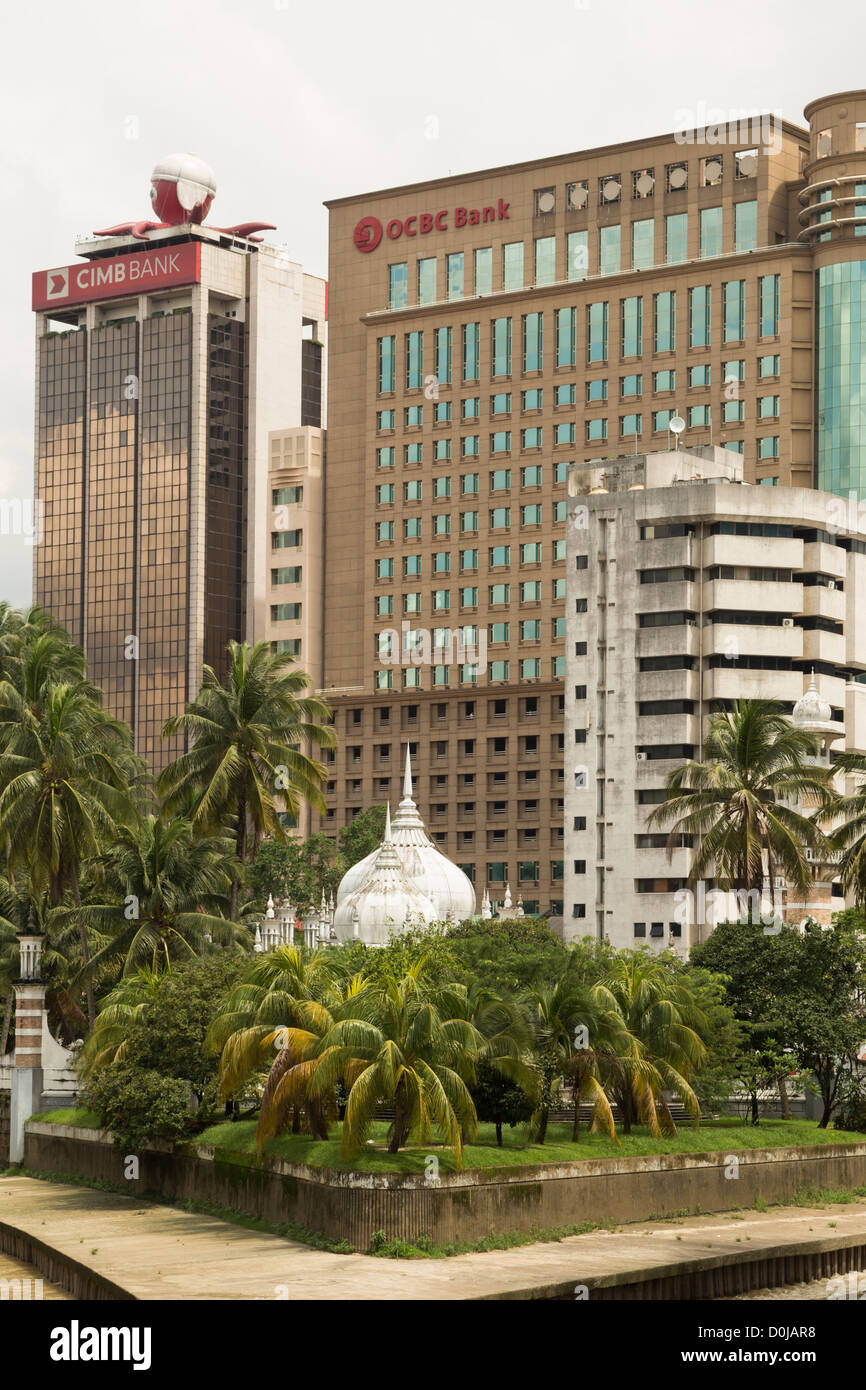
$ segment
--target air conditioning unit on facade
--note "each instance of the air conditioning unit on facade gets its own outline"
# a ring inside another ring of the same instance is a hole
[[[639,750],[636,754],[636,761],[643,761],[647,760],[647,753]]]
[[[794,628],[794,620],[791,618],[784,618],[782,621],[782,626],[788,628]]]

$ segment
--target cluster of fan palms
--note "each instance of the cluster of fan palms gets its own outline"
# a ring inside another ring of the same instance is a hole
[[[402,978],[344,977],[335,954],[283,947],[255,962],[224,1003],[211,1026],[206,1044],[219,1053],[222,1098],[260,1094],[258,1144],[291,1128],[327,1139],[331,1122],[342,1117],[341,1154],[348,1159],[363,1152],[382,1106],[393,1107],[388,1149],[395,1153],[410,1140],[423,1146],[437,1135],[461,1163],[463,1146],[477,1137],[477,1115],[471,1094],[478,1067],[483,1063],[526,1092],[534,1107],[533,1131],[536,1142],[544,1142],[549,1116],[565,1083],[571,1090],[574,1113],[573,1138],[577,1138],[581,1101],[592,1107],[592,1128],[616,1138],[612,1103],[617,1104],[627,1133],[634,1122],[647,1125],[654,1134],[676,1132],[663,1092],[675,1091],[696,1119],[701,1112],[689,1080],[705,1058],[709,1023],[686,983],[661,962],[640,953],[623,953],[599,981],[588,985],[568,980],[510,1001],[473,985],[436,983],[421,958]]]
[[[859,753],[837,754],[827,761],[820,760],[818,742],[811,733],[795,726],[776,702],[755,699],[738,701],[731,709],[717,712],[710,719],[701,761],[687,761],[668,776],[665,801],[654,811],[649,823],[671,827],[669,841],[671,852],[685,835],[695,846],[690,875],[692,882],[712,875],[719,887],[760,893],[765,881],[773,883],[780,872],[799,893],[808,896],[816,862],[838,858],[838,875],[845,891],[852,891],[860,905],[866,901],[866,756]],[[855,780],[847,795],[839,794],[833,783],[841,773]]]
[[[95,991],[143,965],[155,969],[192,952],[250,944],[238,896],[250,847],[263,835],[283,837],[281,812],[296,813],[301,797],[321,807],[325,768],[303,750],[312,746],[334,746],[327,706],[308,694],[308,679],[286,654],[272,654],[268,645],[230,644],[227,676],[222,683],[208,666],[197,699],[165,726],[166,738],[184,734],[190,748],[166,767],[156,783],[134,751],[129,727],[105,712],[101,692],[86,679],[84,654],[43,609],[19,612],[2,603],[0,613],[0,984],[4,1000],[0,1054],[5,1050],[17,964],[16,932],[30,922],[46,939],[43,973],[50,983],[49,1004],[61,1013],[61,1035],[74,1036],[86,1023],[76,1001],[82,995],[90,1028],[96,1019]]]

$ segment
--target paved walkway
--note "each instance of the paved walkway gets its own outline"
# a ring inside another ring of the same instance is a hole
[[[396,1260],[322,1252],[274,1235],[259,1233],[213,1218],[92,1189],[15,1176],[0,1178],[0,1241],[4,1225],[29,1234],[139,1299],[461,1300],[482,1298],[568,1296],[575,1284],[612,1284],[623,1271],[638,1270],[650,1278],[749,1255],[762,1258],[793,1252],[795,1247],[832,1248],[859,1235],[866,1245],[866,1203],[816,1209],[788,1208],[782,1213],[743,1213],[741,1218],[719,1215],[643,1224],[571,1237],[559,1242],[437,1260]]]

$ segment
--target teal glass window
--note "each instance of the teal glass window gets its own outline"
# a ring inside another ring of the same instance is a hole
[[[451,458],[452,442],[450,438],[442,438],[434,440],[434,460],[446,460]]]
[[[534,465],[521,468],[521,487],[536,487],[541,486],[542,482],[543,471],[541,465]]]
[[[660,432],[666,430],[674,413],[672,409],[658,411],[653,413],[652,421],[653,425],[653,432]]]
[[[639,436],[642,432],[642,413],[629,413],[620,417],[620,433],[621,437],[632,437]]]
[[[420,388],[422,384],[423,370],[423,332],[416,331],[405,335],[406,357],[406,389]]]
[[[672,391],[676,389],[676,374],[675,370],[663,370],[653,373],[653,391],[658,393]]]
[[[535,239],[535,286],[541,286],[555,283],[556,240],[554,236]]]
[[[709,364],[699,364],[688,368],[688,384],[690,388],[703,387],[709,387],[711,384],[711,369]]]
[[[558,384],[554,389],[554,402],[556,406],[564,406],[574,404],[576,400],[576,388],[574,383]]]
[[[637,373],[624,376],[620,380],[620,394],[622,398],[637,396],[642,395],[642,374]]]
[[[543,388],[535,388],[522,392],[522,409],[524,412],[541,410],[543,407]]]
[[[492,248],[481,248],[474,251],[474,273],[475,293],[478,297],[492,293],[493,284],[492,280],[493,270],[493,253]]]
[[[745,381],[745,370],[746,364],[744,359],[732,359],[723,363],[724,377],[725,382],[737,381],[741,382]]]
[[[724,447],[738,454],[743,455],[745,451],[745,442],[742,440],[732,440],[724,443],[723,447]]]
[[[608,399],[608,380],[600,378],[586,382],[586,403],[603,402]]]
[[[435,374],[439,384],[450,384],[452,379],[452,327],[439,327],[435,332]]]
[[[743,341],[745,334],[746,285],[744,279],[725,283],[723,287],[724,315],[724,342]]]
[[[497,415],[510,413],[512,402],[511,392],[506,393],[497,393],[491,397],[491,415]]]
[[[833,195],[833,191],[830,187],[819,191],[816,200],[817,203],[823,203],[831,200]],[[819,213],[816,219],[816,223],[823,223],[832,220],[833,213],[831,209],[825,212]],[[816,238],[816,242],[825,242],[830,240],[831,232],[820,233]]]
[[[654,219],[650,218],[632,222],[632,268],[637,271],[651,268],[654,263]]]
[[[405,409],[405,428],[420,427],[423,423],[423,406],[410,406]]]
[[[423,444],[419,442],[404,445],[404,462],[408,464],[419,464],[423,462]]]
[[[504,245],[503,250],[503,290],[510,290],[524,288],[524,246],[521,241]]]
[[[388,336],[378,339],[378,386],[379,392],[393,392],[396,388],[396,336]]]
[[[779,414],[779,403],[780,399],[778,394],[758,397],[758,419],[776,418]]]
[[[710,407],[707,405],[693,405],[688,408],[688,423],[689,427],[705,427],[709,425],[710,421]]]
[[[543,431],[542,427],[534,426],[521,430],[521,449],[526,450],[533,449],[542,447],[543,439]]]
[[[389,307],[396,310],[407,306],[408,300],[408,263],[402,263],[389,266]]]
[[[393,430],[396,426],[396,411],[392,409],[377,412],[377,429],[381,431],[388,430]]]
[[[621,267],[621,229],[619,225],[599,228],[599,273],[603,275],[618,273]]]
[[[476,473],[463,475],[461,479],[461,495],[465,496],[470,495],[477,495],[480,488],[480,475]]]
[[[480,322],[463,324],[463,382],[475,381],[479,379],[480,373]]]
[[[512,320],[509,316],[493,319],[492,328],[492,352],[493,376],[511,375],[512,366]]]
[[[700,253],[702,257],[712,257],[721,255],[723,247],[723,211],[722,206],[701,209],[700,215]]]
[[[609,312],[608,303],[604,301],[591,304],[587,306],[587,359],[588,363],[606,362],[608,358],[608,334]]]
[[[758,459],[779,458],[779,436],[773,436],[771,437],[761,437],[758,441]]]
[[[543,370],[543,315],[538,313],[523,315],[523,373]]]
[[[447,423],[451,421],[452,417],[452,407],[450,401],[438,401],[434,403],[434,423]]]
[[[759,277],[760,305],[760,337],[778,335],[779,327],[780,305],[780,288],[781,278],[779,274]]]
[[[465,420],[480,419],[480,397],[467,397],[462,400],[461,406],[462,418]]]
[[[682,262],[687,259],[688,247],[688,213],[683,213],[667,215],[665,219],[665,233],[666,239],[665,258],[668,265]]]
[[[561,422],[554,425],[554,443],[558,445],[566,443],[574,443],[575,439],[575,425],[573,421],[571,422]]]
[[[437,261],[435,257],[431,258],[420,259],[417,266],[418,286],[418,303],[421,305],[433,303],[436,299],[437,283]]]
[[[735,218],[735,227],[734,248],[737,253],[756,249],[758,243],[757,232],[757,200],[736,203],[734,208]]]
[[[395,450],[393,446],[386,447],[377,449],[377,468],[390,468],[395,466]]]
[[[476,435],[470,435],[463,438],[461,442],[461,450],[462,456],[466,457],[477,456],[480,451],[480,436]]]
[[[689,290],[689,347],[709,347],[711,340],[711,287],[707,285],[694,287]]]
[[[779,355],[763,355],[758,360],[758,374],[759,378],[775,377],[780,374],[780,359]]]
[[[641,355],[643,350],[642,323],[642,296],[632,296],[621,301],[621,355],[625,357]]]
[[[866,217],[866,202],[855,204],[854,211],[855,217],[865,219]],[[866,182],[858,182],[855,186],[855,196],[866,198]],[[854,236],[862,236],[866,235],[866,220],[864,222],[854,227]]]
[[[556,364],[558,368],[575,365],[576,361],[577,331],[577,312],[575,308],[564,308],[556,311],[555,323],[556,329]]]
[[[607,427],[608,423],[606,417],[593,420],[586,421],[586,428],[585,437],[588,442],[607,439]]]
[[[449,300],[462,298],[464,294],[464,253],[454,253],[447,256],[447,296]]]
[[[654,350],[658,352],[673,351],[676,347],[676,291],[667,291],[654,295]]]
[[[567,280],[576,281],[585,279],[588,273],[588,230],[569,232],[567,239]]]

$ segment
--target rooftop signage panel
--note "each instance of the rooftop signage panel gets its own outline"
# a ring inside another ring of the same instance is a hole
[[[90,260],[69,266],[35,272],[32,278],[32,307],[34,311],[49,311],[77,304],[118,297],[199,282],[201,278],[201,247],[197,242],[177,246],[149,249],[102,259]]]

